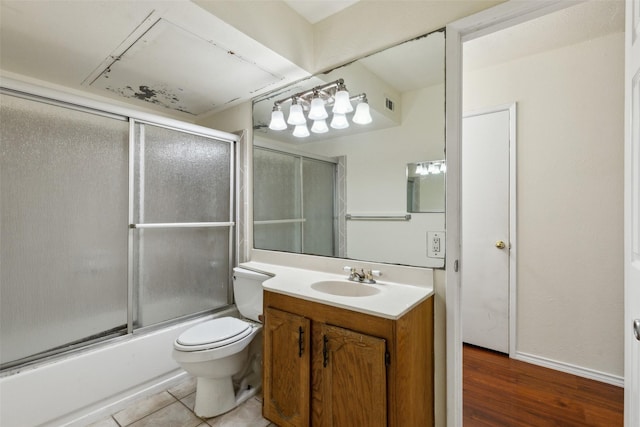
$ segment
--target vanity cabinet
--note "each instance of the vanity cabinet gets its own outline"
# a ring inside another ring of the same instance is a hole
[[[426,299],[398,319],[388,319],[293,297],[273,292],[264,291],[263,416],[281,427],[404,426],[433,426],[433,297]]]

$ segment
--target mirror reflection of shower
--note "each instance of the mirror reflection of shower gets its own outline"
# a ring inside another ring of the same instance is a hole
[[[258,248],[272,250],[328,256],[339,256],[341,244],[337,238],[337,226],[334,213],[336,174],[337,163],[329,159],[323,160],[257,146],[254,149],[254,245]]]

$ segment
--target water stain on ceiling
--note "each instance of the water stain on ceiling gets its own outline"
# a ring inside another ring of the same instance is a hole
[[[111,61],[106,61],[107,66],[90,83],[91,87],[101,89],[126,98],[141,100],[170,109],[197,116],[234,101],[243,95],[250,96],[254,92],[263,88],[280,82],[282,78],[238,54],[233,50],[223,47],[211,40],[206,40],[164,19],[158,19],[142,36],[137,39],[119,55],[111,56]]]

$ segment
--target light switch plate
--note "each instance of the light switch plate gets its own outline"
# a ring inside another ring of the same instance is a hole
[[[427,234],[427,257],[434,258],[444,258],[445,254],[445,232],[441,231],[428,231]]]

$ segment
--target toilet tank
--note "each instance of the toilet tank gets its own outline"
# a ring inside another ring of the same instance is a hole
[[[263,309],[263,295],[262,282],[270,278],[268,275],[252,271],[239,267],[235,267],[233,277],[234,297],[237,308],[242,316],[255,321],[259,321],[259,317],[262,313]]]

